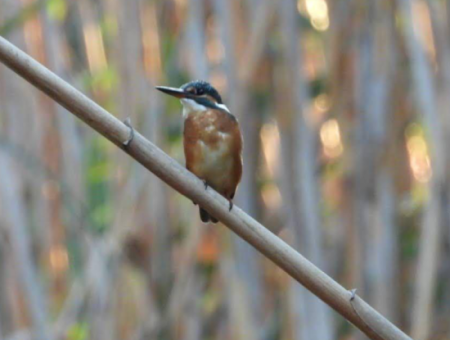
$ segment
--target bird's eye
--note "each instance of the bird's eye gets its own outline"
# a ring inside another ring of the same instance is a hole
[[[203,89],[198,89],[197,94],[198,95],[203,95],[204,93]]]

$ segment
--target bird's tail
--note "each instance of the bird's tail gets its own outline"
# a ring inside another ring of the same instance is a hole
[[[200,219],[201,217],[202,222],[206,223],[210,221],[213,223],[217,223],[218,221],[217,219],[210,215],[207,211],[200,207],[199,209],[200,215]]]

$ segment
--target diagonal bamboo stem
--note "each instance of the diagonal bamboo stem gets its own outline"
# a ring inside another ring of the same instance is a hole
[[[196,177],[157,147],[138,133],[129,147],[125,150],[121,142],[128,138],[129,130],[127,126],[80,92],[6,40],[0,36],[0,61],[52,98],[109,140],[118,146],[166,183],[182,194],[199,204],[209,211],[233,231],[257,249],[309,290],[333,308],[363,332],[370,338],[376,340],[384,340],[411,339],[358,296],[351,300],[352,294],[302,256],[286,243],[240,209],[236,205],[230,213],[228,209],[228,201],[211,189],[205,190],[202,182]]]

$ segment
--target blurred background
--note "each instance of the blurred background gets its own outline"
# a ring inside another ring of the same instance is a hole
[[[220,91],[228,108],[238,117],[244,136],[244,176],[234,202],[348,289],[358,288],[358,294],[415,339],[450,340],[450,155],[445,146],[450,140],[450,1],[444,0],[242,0],[0,0],[0,33],[121,119],[131,116],[135,128],[183,165],[181,103],[154,90],[154,85],[179,86],[192,79],[207,79]],[[166,186],[130,158],[6,68],[0,66],[0,340],[38,339],[98,340],[181,339],[309,340],[364,339],[358,331],[222,225],[202,225],[192,202]]]

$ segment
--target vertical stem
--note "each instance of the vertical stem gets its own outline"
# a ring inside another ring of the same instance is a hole
[[[310,99],[309,88],[302,70],[303,62],[303,55],[301,45],[302,37],[298,21],[298,13],[295,1],[289,0],[283,0],[280,5],[279,19],[284,40],[286,66],[291,73],[290,83],[292,91],[290,95],[291,105],[291,120],[293,131],[293,152],[290,156],[293,160],[293,172],[292,185],[294,192],[291,196],[295,197],[294,201],[287,204],[294,204],[298,206],[292,210],[296,212],[295,220],[293,225],[297,248],[303,250],[310,260],[320,267],[323,265],[322,252],[322,233],[320,223],[320,211],[319,182],[315,174],[315,170],[317,162],[316,155],[314,129],[310,121],[308,114]],[[296,338],[321,339],[329,339],[333,338],[332,322],[328,311],[323,303],[314,299],[309,293],[295,285],[292,291],[298,302],[292,306],[297,312],[293,315],[298,315],[300,319],[295,324],[297,328]]]
[[[238,64],[236,56],[237,43],[234,38],[235,34],[233,29],[236,25],[237,15],[232,15],[234,11],[234,1],[222,0],[214,0],[214,8],[218,22],[219,34],[225,50],[224,68],[227,76],[228,88],[228,95],[231,112],[238,117],[244,140],[243,158],[244,162],[243,177],[236,198],[237,204],[241,205],[249,214],[254,216],[256,212],[254,204],[257,200],[256,196],[255,167],[257,163],[259,148],[255,148],[253,135],[258,133],[257,129],[249,130],[253,120],[253,115],[258,114],[249,110],[248,89],[238,77]],[[261,264],[257,258],[255,250],[239,238],[234,238],[234,245],[236,249],[235,263],[237,267],[238,277],[242,279],[245,295],[249,299],[247,315],[251,315],[253,329],[248,336],[256,336],[256,324],[261,320],[262,304],[262,287]]]
[[[424,50],[414,30],[413,21],[412,3],[417,3],[417,1],[397,0],[400,12],[405,21],[404,31],[406,46],[411,58],[410,70],[412,77],[418,108],[428,131],[428,137],[430,141],[430,157],[433,174],[428,184],[428,199],[424,208],[420,240],[419,254],[412,312],[412,334],[415,339],[420,340],[428,338],[430,334],[430,326],[433,319],[434,291],[437,281],[437,269],[441,243],[441,236],[442,212],[441,205],[442,189],[445,182],[445,169],[446,155],[443,137],[441,108],[437,104],[433,75]]]

